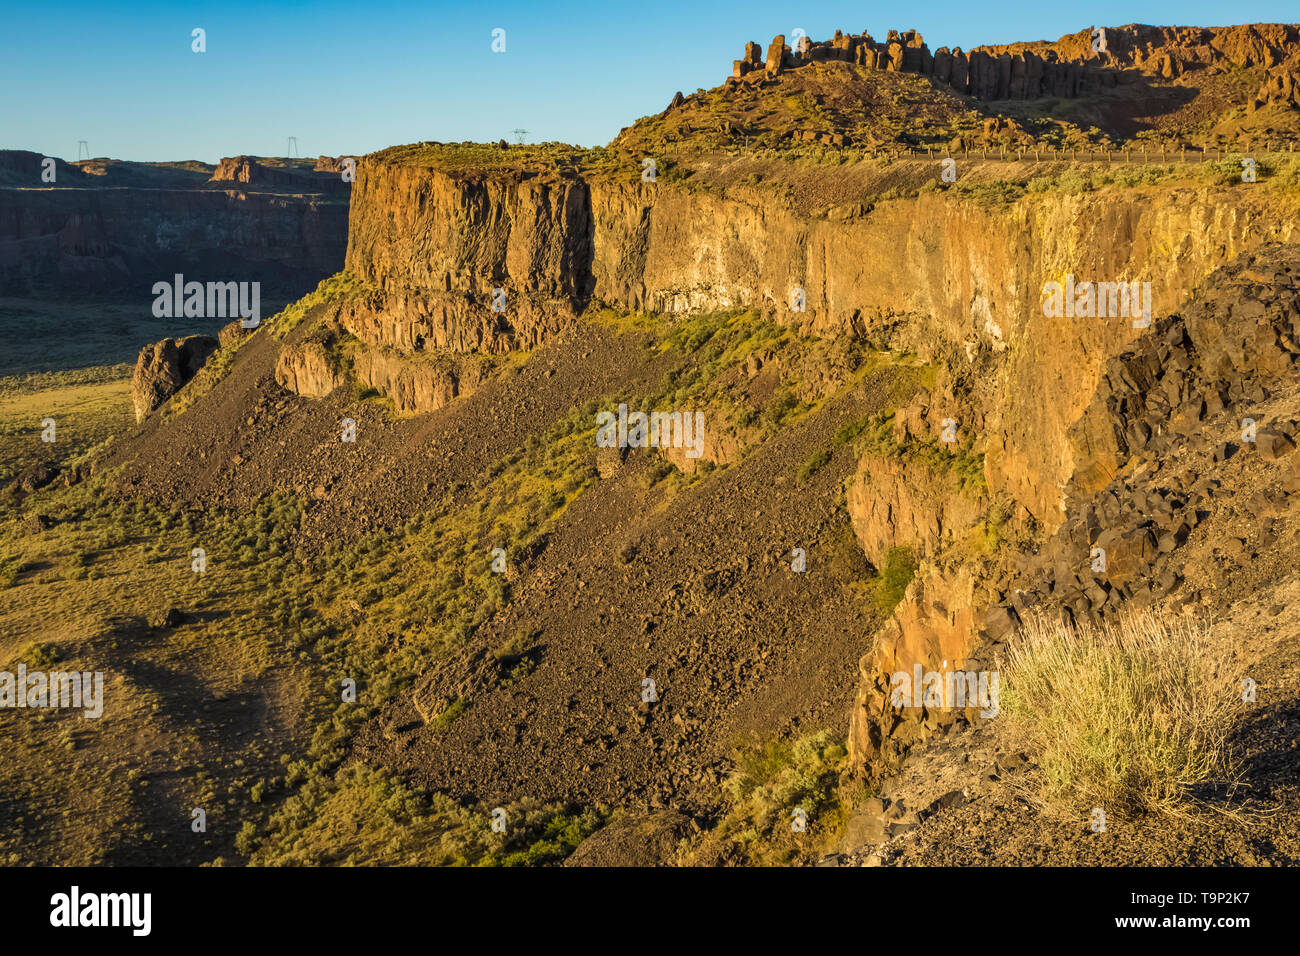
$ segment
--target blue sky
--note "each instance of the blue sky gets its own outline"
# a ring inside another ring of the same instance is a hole
[[[1054,38],[1089,26],[1131,23],[1215,25],[1300,20],[1296,0],[1097,2],[1085,4],[929,0],[908,5],[840,2],[647,2],[572,0],[568,2],[397,2],[393,0],[252,3],[34,2],[7,0],[0,24],[0,148],[23,148],[75,160],[78,140],[86,140],[92,155],[138,160],[216,159],[237,154],[283,155],[288,136],[295,136],[301,156],[355,154],[417,140],[494,140],[528,128],[528,141],[558,140],[585,145],[605,143],[636,118],[662,109],[678,89],[688,93],[722,83],[747,40],[766,42],[797,27],[819,40],[840,29],[883,37],[889,29],[920,29],[931,48]],[[191,52],[191,30],[206,29],[207,53]],[[506,30],[506,53],[491,52],[493,28]]]

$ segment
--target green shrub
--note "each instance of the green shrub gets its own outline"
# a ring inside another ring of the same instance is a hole
[[[855,422],[851,422],[839,428],[833,437],[832,443],[833,448],[837,449],[856,438],[868,425],[871,421],[871,416]]]
[[[16,585],[23,565],[22,555],[15,555],[0,560],[0,590],[6,590]]]
[[[435,727],[440,730],[445,730],[450,727],[452,723],[462,715],[466,708],[466,704],[463,700],[457,699],[443,711],[435,717],[432,722]]]
[[[843,823],[844,807],[837,784],[847,756],[843,740],[826,730],[791,741],[770,741],[758,746],[737,748],[736,769],[723,785],[731,806],[711,836],[742,856],[743,862],[755,864],[785,864],[816,856],[820,848],[830,845]],[[791,825],[796,810],[801,810],[806,819],[806,835],[795,832]]]
[[[47,642],[34,642],[26,650],[20,659],[30,668],[37,670],[47,670],[62,660],[62,656],[57,646]]]
[[[820,450],[811,455],[800,468],[797,474],[798,481],[802,483],[807,481],[818,471],[830,462],[832,456],[830,451]]]
[[[1240,763],[1229,748],[1230,735],[1243,708],[1230,646],[1213,639],[1209,621],[1168,611],[1148,610],[1121,617],[1117,623],[1074,627],[1039,615],[1027,618],[1012,648],[1001,702],[1011,730],[1037,757],[1049,796],[1122,813],[1185,814],[1192,789],[1207,783],[1233,785],[1240,775]]]
[[[771,426],[778,427],[797,417],[809,408],[805,403],[799,400],[792,387],[786,385],[770,400],[764,409],[763,417]]]
[[[892,547],[887,551],[885,567],[880,570],[875,585],[874,595],[876,605],[882,615],[888,616],[902,599],[918,568],[918,563],[911,549],[906,547]]]

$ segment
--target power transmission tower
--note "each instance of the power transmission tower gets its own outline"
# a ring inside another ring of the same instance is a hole
[[[522,145],[524,136],[525,136],[530,132],[525,129],[515,129],[511,131],[516,137],[517,143]]]
[[[295,136],[289,136],[287,139],[286,157],[298,157],[298,144]]]
[[[78,161],[82,160],[82,151],[85,150],[85,159],[91,159],[87,141],[83,140],[78,140]]]

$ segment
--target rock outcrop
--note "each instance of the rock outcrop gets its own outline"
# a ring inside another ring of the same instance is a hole
[[[299,167],[270,165],[250,156],[224,157],[214,171],[210,181],[214,183],[233,182],[262,187],[279,187],[347,196],[350,187],[339,174],[341,163],[329,157],[320,157],[312,170]]]
[[[489,377],[490,367],[479,361],[448,355],[408,358],[387,349],[361,348],[354,353],[353,366],[357,379],[362,385],[374,388],[391,398],[397,411],[414,413],[435,411],[459,396],[470,394]]]
[[[859,660],[859,685],[850,714],[848,738],[850,757],[856,769],[877,775],[897,769],[908,750],[927,735],[960,719],[975,720],[980,709],[978,702],[969,703],[962,709],[939,707],[899,709],[891,699],[893,674],[912,674],[919,663],[924,672],[945,673],[964,670],[975,649],[980,621],[976,609],[975,576],[967,566],[941,570],[931,567],[911,581],[903,601],[878,635],[875,649]]]
[[[297,343],[287,344],[281,348],[276,364],[274,374],[277,384],[299,395],[310,398],[322,398],[346,383],[347,379],[330,350],[333,340],[332,336],[322,334]]]
[[[927,555],[969,531],[981,518],[988,505],[981,494],[966,491],[959,475],[919,459],[902,457],[887,458],[865,455],[860,459],[858,469],[847,489],[847,505],[855,532],[869,561],[878,568],[884,568],[890,549],[898,547],[910,548],[918,557]]]
[[[766,55],[765,66],[768,75],[778,75],[787,61],[789,49],[785,44],[785,35],[777,35],[770,44]]]
[[[1258,24],[1216,28],[1157,27],[1138,25],[1083,30],[1052,43],[1040,42],[975,48],[968,52],[941,47],[932,54],[918,32],[890,30],[884,42],[874,40],[870,34],[847,35],[838,31],[830,41],[803,41],[804,51],[793,57],[779,35],[769,47],[765,63],[759,63],[751,52],[758,44],[748,43],[744,59],[733,61],[733,78],[742,78],[765,66],[767,76],[811,62],[841,61],[872,69],[929,76],[956,91],[983,100],[1020,100],[1046,97],[1073,98],[1092,94],[1118,84],[1122,70],[1131,69],[1170,80],[1190,70],[1260,67],[1271,69],[1282,64],[1300,64],[1300,32],[1294,25]],[[1257,100],[1289,102],[1289,93],[1261,91]]]
[[[359,164],[353,199],[346,266],[357,278],[381,290],[383,295],[353,302],[338,321],[366,344],[418,351],[426,347],[495,352],[534,347],[570,323],[591,296],[591,202],[586,182],[571,174],[540,174],[511,169],[494,175],[453,176],[440,171],[404,165],[378,165],[368,159]]]
[[[837,33],[832,40],[816,42],[801,37],[801,52],[792,56],[783,35],[776,36],[769,47],[764,65],[767,76],[775,76],[783,70],[814,62],[843,61],[872,69],[925,75],[958,91],[985,100],[1034,99],[1045,96],[1075,97],[1116,85],[1116,72],[1080,62],[1062,59],[1054,50],[1043,55],[1030,51],[997,54],[978,47],[968,55],[959,49],[941,48],[932,54],[916,30],[899,33],[891,29],[885,42],[877,42],[868,34],[854,36]],[[750,54],[755,44],[749,43],[744,59],[733,61],[733,77],[741,78],[758,69]]]
[[[1300,109],[1300,75],[1289,72],[1278,72],[1262,84],[1255,96],[1247,105],[1250,112],[1268,107],[1291,108]]]
[[[137,421],[142,421],[148,414],[168,400],[195,376],[218,346],[217,340],[207,335],[193,335],[180,338],[168,338],[143,348],[137,360],[132,379],[132,398]]]

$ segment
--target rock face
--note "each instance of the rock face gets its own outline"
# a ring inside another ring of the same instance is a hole
[[[306,398],[319,399],[348,384],[350,375],[362,389],[375,389],[392,400],[396,411],[403,413],[423,413],[435,411],[460,396],[469,394],[490,377],[493,365],[479,356],[465,356],[443,349],[413,353],[409,350],[359,345],[340,346],[334,329],[327,323],[326,327],[283,345],[278,354],[274,374],[277,385]]]
[[[889,550],[896,547],[908,547],[920,558],[970,530],[979,520],[988,505],[982,495],[967,493],[953,472],[936,468],[929,463],[902,457],[885,459],[866,454],[860,459],[857,472],[847,490],[847,505],[855,533],[869,561],[878,568],[884,567]]]
[[[591,203],[586,183],[572,175],[526,173],[515,170],[496,176],[453,177],[435,170],[403,166],[376,167],[370,161],[360,165],[354,191],[346,266],[356,277],[383,290],[383,296],[354,304],[339,322],[366,344],[418,351],[426,346],[492,352],[534,346],[572,321],[591,296]]]
[[[277,383],[295,393],[310,398],[322,398],[346,383],[346,376],[331,356],[329,349],[331,338],[323,335],[306,341],[285,345],[281,350],[276,363],[274,375]]]
[[[962,712],[932,708],[920,714],[903,714],[891,706],[892,674],[911,674],[919,662],[925,671],[940,672],[963,669],[975,646],[979,622],[975,608],[974,577],[965,567],[947,574],[931,567],[912,581],[903,600],[877,636],[876,649],[859,660],[859,686],[851,709],[848,741],[851,760],[859,768],[870,762],[875,773],[896,769],[909,748],[920,739],[924,732],[953,723],[960,715],[972,720],[980,707],[968,705]]]
[[[1278,72],[1262,85],[1256,95],[1248,105],[1250,111],[1273,106],[1284,108],[1300,108],[1300,75],[1288,72]]]
[[[360,384],[378,389],[391,398],[398,412],[433,412],[460,396],[472,393],[488,376],[488,366],[472,360],[460,361],[454,356],[441,355],[430,358],[410,359],[384,349],[360,349],[354,355],[354,371]]]
[[[254,330],[242,328],[241,320],[236,319],[221,328],[218,334],[219,347],[224,349],[234,346],[251,334]]]
[[[313,169],[270,165],[250,156],[224,157],[213,172],[210,183],[233,182],[264,187],[278,187],[295,188],[317,193],[334,194],[345,198],[349,192],[349,186],[339,174],[342,167],[341,162],[330,157],[319,157]]]
[[[764,67],[764,62],[762,50],[758,43],[751,41],[746,44],[744,58],[733,62],[733,76],[738,78]]]
[[[785,61],[785,56],[788,49],[785,44],[785,35],[777,35],[770,44],[767,52],[765,65],[768,75],[776,75],[780,73]]]
[[[399,384],[388,363],[439,349],[495,353],[545,342],[569,326],[592,300],[630,311],[678,313],[750,306],[807,332],[911,352],[961,378],[934,386],[925,414],[902,416],[908,441],[928,433],[945,417],[979,438],[987,501],[1006,501],[1046,536],[1074,521],[1068,501],[1103,486],[1126,456],[1128,424],[1119,429],[1089,413],[1113,357],[1156,346],[1150,330],[1135,327],[1131,317],[1061,319],[1043,309],[1044,284],[1074,276],[1094,281],[1149,280],[1154,317],[1174,311],[1209,273],[1271,240],[1295,241],[1296,220],[1277,209],[1277,193],[1211,186],[1182,186],[1159,202],[1140,189],[1109,189],[1104,197],[1046,192],[985,206],[939,192],[879,203],[851,217],[806,218],[778,203],[756,204],[663,182],[633,183],[573,175],[509,172],[458,174],[385,160],[382,154],[360,165],[348,263],[375,291],[339,310],[338,323],[383,359],[360,359],[370,381],[438,403],[452,392],[451,382],[428,377],[419,389]],[[1004,593],[989,594],[970,567],[923,565],[874,654],[865,659],[853,733],[856,760],[872,748],[903,752],[894,718],[881,706],[881,675],[917,662],[935,668],[975,658],[983,636],[1008,634],[1024,608]],[[850,499],[856,532],[873,561],[901,543],[930,555],[963,536],[988,503],[964,494],[949,477],[905,456],[898,462],[863,462],[859,478],[871,488]],[[1127,594],[1149,586],[1149,569],[1183,533],[1178,528],[1113,524],[1103,542],[1114,561],[1110,588]],[[1279,325],[1262,333],[1244,315],[1217,353],[1280,368],[1289,352]],[[1111,592],[1073,571],[1073,585],[1062,571],[1062,605],[1096,608]],[[903,66],[920,53],[916,37],[894,39]],[[808,290],[805,312],[793,313],[786,296],[794,284]],[[508,289],[506,311],[491,310],[491,288]],[[1269,454],[1285,454],[1288,436],[1266,442]],[[1171,408],[1188,397],[1186,382],[1167,397]],[[923,508],[904,492],[929,487]],[[1033,237],[1022,246],[1005,242],[1007,234]],[[1147,388],[1145,403],[1161,401]]]
[[[932,566],[914,580],[874,650],[859,661],[860,683],[851,717],[850,750],[859,767],[876,761],[878,770],[893,767],[925,731],[951,722],[961,715],[933,710],[910,722],[886,704],[891,673],[920,666],[926,670],[996,668],[1008,637],[1026,613],[1045,613],[1076,622],[1109,620],[1124,610],[1179,596],[1182,589],[1226,589],[1232,574],[1189,571],[1188,542],[1199,535],[1202,555],[1211,550],[1231,565],[1250,561],[1251,516],[1262,531],[1261,546],[1272,537],[1273,515],[1285,512],[1300,488],[1294,453],[1300,428],[1294,403],[1295,370],[1300,366],[1300,246],[1269,244],[1218,270],[1197,288],[1181,313],[1156,321],[1149,332],[1107,360],[1090,402],[1066,435],[1077,469],[1065,487],[1066,518],[1033,552],[1022,555],[1015,573],[990,600],[972,580],[970,566],[944,571]],[[1257,474],[1273,478],[1261,487],[1253,477],[1244,483],[1257,489],[1236,514],[1226,513],[1217,528],[1207,525],[1220,482],[1205,472],[1244,451],[1258,460]]]
[[[1090,404],[1066,434],[1075,459],[1088,464],[1077,469],[1065,490],[1067,500],[1084,500],[1110,482],[1126,460],[1147,447],[1164,453],[1177,438],[1193,432],[1203,420],[1235,405],[1256,400],[1277,381],[1291,374],[1300,352],[1300,296],[1297,292],[1299,266],[1293,254],[1225,268],[1189,305],[1182,317],[1157,336],[1146,336],[1107,362]]]
[[[783,69],[814,62],[839,61],[892,72],[928,75],[960,92],[986,100],[1033,99],[1045,96],[1075,97],[1116,85],[1116,71],[1065,59],[1053,49],[1042,55],[1031,51],[994,53],[976,48],[968,57],[959,50],[940,49],[932,54],[916,30],[900,34],[892,29],[884,43],[876,43],[869,34],[851,36],[838,33],[829,41],[813,42],[802,36],[798,56],[791,56],[780,34],[767,49],[766,75],[778,75]],[[733,61],[733,77],[742,78],[753,71],[747,47],[746,59]]]
[[[736,459],[742,444],[740,437],[732,432],[709,424],[717,419],[707,410],[702,410],[702,429],[692,438],[698,442],[698,455],[694,449],[671,445],[657,449],[660,455],[684,474],[695,474],[703,463],[707,462],[714,466],[727,464]]]
[[[136,363],[132,384],[132,395],[137,421],[141,421],[151,412],[170,398],[195,376],[218,345],[217,340],[207,335],[194,335],[181,338],[169,338],[143,348]]]

